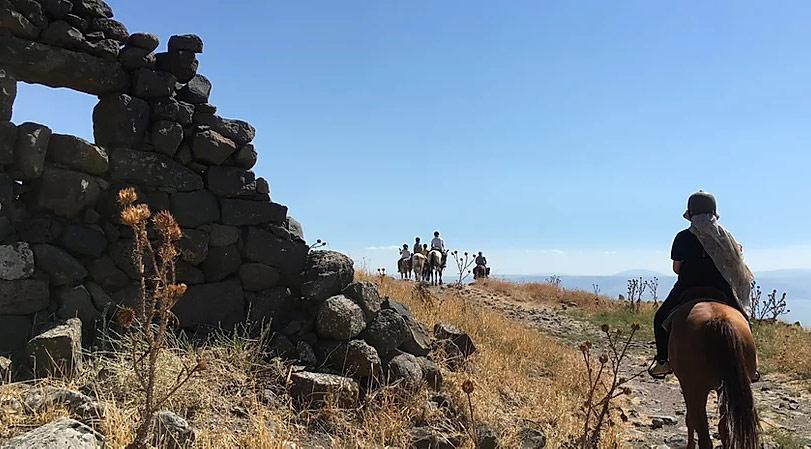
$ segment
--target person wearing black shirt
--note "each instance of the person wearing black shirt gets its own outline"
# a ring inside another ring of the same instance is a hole
[[[654,318],[654,328],[657,352],[655,360],[649,371],[652,376],[661,377],[671,372],[668,360],[668,332],[663,325],[668,316],[681,305],[695,298],[687,292],[698,287],[705,291],[715,292],[712,299],[721,301],[741,311],[732,288],[718,269],[713,260],[707,253],[698,237],[688,228],[678,233],[674,240],[671,252],[671,258],[673,262],[673,270],[678,276],[677,282],[657,311]],[[691,196],[688,202],[688,210],[684,217],[689,219],[698,214],[712,214],[717,216],[715,200],[713,196],[704,192],[700,192]]]

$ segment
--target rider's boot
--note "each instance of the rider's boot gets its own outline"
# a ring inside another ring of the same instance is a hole
[[[667,375],[672,373],[672,370],[668,361],[661,361],[655,360],[648,369],[648,373],[653,377],[657,379],[663,379]]]

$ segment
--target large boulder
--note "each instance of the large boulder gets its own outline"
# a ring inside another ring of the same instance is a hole
[[[128,46],[120,50],[118,57],[118,60],[125,69],[132,71],[142,68],[154,69],[156,65],[156,58],[152,51],[132,46]]]
[[[72,376],[81,368],[81,321],[77,318],[71,318],[64,324],[58,325],[36,336],[29,341],[27,348],[32,360],[34,372],[37,377],[53,377]]]
[[[45,44],[70,50],[75,50],[80,51],[86,44],[85,38],[80,30],[75,28],[65,21],[54,21],[41,33],[40,38],[41,42]]]
[[[350,284],[342,290],[342,294],[348,297],[361,307],[364,313],[367,323],[375,318],[375,317],[381,309],[380,306],[381,301],[377,285],[372,282],[366,281],[358,281]]]
[[[335,375],[309,372],[294,372],[290,377],[289,394],[300,404],[306,407],[318,407],[328,404],[340,407],[351,407],[357,403],[359,396],[359,386],[355,381],[349,378]]]
[[[16,81],[6,69],[0,69],[0,121],[10,121],[12,116],[13,104],[16,97],[17,90]],[[2,162],[2,158],[0,155],[0,163],[8,163],[6,162]]]
[[[319,360],[346,375],[361,378],[377,376],[381,373],[382,366],[381,359],[377,351],[371,346],[363,340],[356,339],[348,342],[327,342],[319,344]]]
[[[84,173],[48,166],[46,166],[42,175],[33,185],[33,204],[38,208],[50,211],[58,215],[66,217],[75,217],[85,210],[89,206],[94,205],[98,200],[101,193],[101,188],[95,177]]]
[[[133,94],[138,97],[149,99],[169,96],[173,93],[177,80],[175,76],[170,73],[157,70],[153,70],[143,67],[135,72],[133,76]]]
[[[240,252],[236,245],[231,245],[224,247],[217,247],[209,248],[207,257],[200,266],[208,282],[214,282],[222,280],[236,272],[240,269],[241,261]]]
[[[19,12],[3,7],[5,8],[0,9],[0,27],[15,36],[24,39],[35,40],[40,34],[40,29],[33,24]]]
[[[211,83],[207,78],[200,74],[197,74],[179,91],[177,96],[179,100],[193,104],[207,103],[208,101],[211,89]]]
[[[417,356],[427,356],[431,351],[433,340],[427,327],[409,315],[404,317],[408,330],[406,338],[400,347],[401,350]]]
[[[445,323],[437,323],[434,328],[434,336],[439,340],[448,340],[454,343],[459,349],[465,357],[469,356],[476,351],[476,346],[468,334],[455,326]]]
[[[133,148],[141,142],[149,126],[150,110],[148,103],[142,99],[121,93],[103,96],[93,110],[94,140],[96,144],[106,147],[120,147]]]
[[[49,289],[47,280],[30,279],[22,279],[10,281],[0,280],[0,314],[15,315],[26,315],[35,313],[43,310],[47,308],[49,303]]]
[[[321,250],[312,251],[308,254],[302,275],[302,283],[301,292],[303,297],[307,300],[315,302],[320,302],[331,296],[339,294],[352,280],[354,276],[354,265],[352,260],[345,255],[335,251]]]
[[[255,191],[256,183],[255,175],[252,171],[242,169],[237,167],[221,166],[211,166],[206,173],[206,180],[207,188],[217,195],[224,197],[234,197]]]
[[[131,181],[141,185],[156,187],[170,187],[180,191],[190,191],[203,189],[203,182],[201,177],[177,162],[161,154],[134,150],[126,148],[116,148],[111,154],[110,176],[113,180],[122,181]]]
[[[8,121],[0,121],[0,165],[11,165],[14,161],[14,150],[16,145],[17,135],[17,127],[12,123]]]
[[[246,144],[237,150],[237,152],[233,155],[233,159],[236,166],[245,169],[250,169],[256,164],[257,160],[257,153],[253,144]]]
[[[183,229],[183,236],[177,243],[177,247],[180,252],[182,260],[192,265],[198,265],[204,261],[208,254],[209,244],[208,246],[209,239],[208,234],[201,230],[189,229]]]
[[[159,120],[153,125],[150,138],[151,143],[155,150],[169,157],[174,157],[183,139],[183,128],[179,123],[167,120]]]
[[[51,136],[51,131],[48,127],[34,123],[27,122],[17,126],[17,141],[14,156],[13,172],[22,180],[28,180],[37,178],[42,175],[49,141]]]
[[[99,18],[91,20],[90,24],[90,29],[93,31],[97,31],[102,32],[105,38],[113,40],[122,44],[127,42],[129,35],[127,28],[121,22],[108,18]]]
[[[36,266],[47,274],[52,285],[69,285],[77,282],[85,278],[88,274],[87,270],[83,267],[81,263],[68,253],[60,248],[52,245],[43,243],[34,245],[33,250],[35,257]]]
[[[235,119],[226,119],[214,114],[200,113],[196,113],[193,118],[195,123],[208,126],[215,131],[235,142],[238,146],[242,147],[252,141],[255,136],[255,128],[246,121]]]
[[[242,251],[245,258],[251,261],[262,263],[278,269],[284,284],[293,287],[301,285],[300,276],[305,264],[309,250],[308,246],[302,243],[281,238],[270,232],[256,227],[249,227],[246,232]],[[339,288],[335,293],[341,292]]]
[[[157,67],[161,70],[170,73],[176,77],[178,82],[185,83],[191,80],[196,74],[199,64],[193,52],[185,50],[178,50],[165,53],[160,53],[156,55]]]
[[[94,322],[101,318],[101,314],[94,306],[90,293],[83,285],[72,287],[63,287],[57,293],[57,301],[59,306],[56,313],[57,318],[62,319],[79,318],[83,324],[85,328],[92,328]]]
[[[46,159],[50,161],[64,166],[91,174],[100,175],[106,173],[109,167],[109,161],[107,153],[101,148],[86,141],[78,137],[60,134],[52,134],[49,143],[47,151]]]
[[[72,254],[79,257],[88,256],[97,258],[101,256],[106,248],[108,242],[102,231],[97,227],[92,227],[75,224],[72,224],[67,226],[60,238],[61,246],[68,250]]]
[[[90,275],[95,282],[108,289],[115,290],[123,287],[129,284],[130,280],[126,273],[117,267],[111,256],[106,255],[93,261],[89,266]]]
[[[171,206],[170,210],[173,215],[180,226],[192,228],[219,220],[220,216],[220,211],[216,197],[206,190],[200,190],[191,192],[181,192],[175,193],[170,196]]]
[[[209,226],[210,246],[215,247],[228,246],[237,243],[239,239],[239,228],[232,226],[222,225],[217,223],[213,223]]]
[[[423,380],[423,374],[420,362],[415,356],[407,353],[402,353],[392,358],[387,364],[387,376],[389,382],[399,382],[405,387],[409,389],[418,389]]]
[[[276,203],[270,202],[225,198],[221,200],[222,214],[222,220],[223,224],[236,226],[251,225],[255,225],[267,223],[283,223],[287,213],[287,207]]]
[[[277,269],[267,265],[259,263],[247,263],[240,266],[238,273],[240,279],[244,290],[249,291],[258,291],[268,289],[276,286],[279,282],[280,277]]]
[[[408,337],[409,329],[404,319],[394,311],[390,309],[384,309],[379,312],[374,319],[370,322],[361,336],[365,340],[376,349],[381,356],[385,357],[401,345]]]
[[[168,44],[168,49],[171,51],[189,51],[195,53],[203,53],[203,43],[201,38],[194,34],[185,34],[183,35],[174,35],[170,37]]]
[[[95,95],[102,95],[117,92],[125,92],[129,90],[130,75],[121,64],[86,54],[28,41],[11,36],[4,36],[0,41],[0,65],[9,70],[20,81],[56,87],[66,87]],[[96,144],[105,145],[97,139]]]
[[[231,140],[212,130],[206,130],[195,134],[191,147],[192,154],[195,160],[203,163],[217,165],[222,164],[237,148],[235,143]]]
[[[29,244],[26,242],[17,242],[9,245],[0,245],[0,279],[5,280],[16,280],[30,277],[33,273],[34,269],[34,256]]]
[[[66,388],[47,386],[28,389],[22,392],[20,399],[22,403],[22,408],[29,413],[43,413],[55,407],[63,408],[71,415],[76,416],[83,420],[97,420],[103,417],[104,410],[105,408],[103,404],[84,394],[78,391],[72,390]]]
[[[32,320],[30,316],[11,315],[0,315],[0,354],[11,353],[25,347],[26,344],[30,338],[33,325]],[[1,384],[4,379],[0,379]]]
[[[279,323],[286,323],[301,311],[301,305],[299,300],[293,296],[288,288],[281,286],[280,286],[246,294],[248,315],[250,322],[262,323],[271,323],[275,326]]]
[[[113,12],[109,5],[108,5],[102,0],[71,0],[73,4],[73,12],[78,15],[86,19],[103,18],[109,18],[113,17]]]
[[[443,376],[440,369],[436,363],[425,357],[416,357],[421,368],[425,382],[427,383],[428,387],[436,391],[440,391],[443,383]]]
[[[63,417],[7,441],[0,448],[5,449],[104,449],[104,437],[99,433],[81,422],[68,418]]]
[[[232,329],[236,324],[245,320],[245,303],[241,286],[238,280],[227,280],[221,282],[202,284],[189,286],[186,292],[178,301],[172,310],[177,317],[182,327],[187,328],[203,327],[228,329]]]
[[[158,47],[159,43],[159,38],[155,34],[142,32],[138,32],[130,34],[130,35],[127,41],[127,45],[138,48],[144,49],[148,51],[154,51]]]
[[[331,340],[346,340],[355,337],[363,331],[365,326],[365,321],[362,309],[350,299],[341,295],[337,295],[327,299],[323,303],[318,311],[316,322],[317,333],[320,337]]]

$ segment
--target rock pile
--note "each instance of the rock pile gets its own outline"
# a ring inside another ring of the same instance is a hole
[[[132,234],[120,221],[116,194],[121,188],[133,186],[152,211],[170,210],[184,230],[177,270],[179,280],[191,286],[174,310],[183,328],[193,330],[229,328],[249,317],[284,326],[279,314],[296,315],[290,311],[302,291],[302,274],[309,251],[299,223],[287,215],[287,207],[271,201],[268,182],[251,171],[258,157],[252,143],[256,129],[245,121],[221,117],[209,99],[212,83],[198,71],[198,56],[205,50],[202,40],[194,34],[171,36],[166,51],[158,52],[159,37],[148,33],[130,33],[102,0],[1,0],[0,5],[0,243],[0,354],[37,350],[32,337],[66,319],[79,318],[85,343],[92,336],[95,323],[119,305],[132,305],[137,298],[138,274],[131,257]],[[52,132],[47,126],[34,123],[15,124],[10,121],[18,81],[72,89],[99,96],[92,115],[95,142]]]

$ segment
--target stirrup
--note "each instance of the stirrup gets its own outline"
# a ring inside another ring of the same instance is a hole
[[[656,374],[653,372],[653,368],[660,362],[658,360],[654,359],[648,368],[648,374],[655,379],[659,380],[663,380],[668,376],[666,375],[672,374],[672,369],[668,372],[660,374]]]

